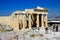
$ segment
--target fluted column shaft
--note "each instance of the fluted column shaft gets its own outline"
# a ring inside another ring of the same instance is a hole
[[[41,18],[41,26],[44,27],[44,21],[43,17],[44,17],[42,13]]]
[[[37,27],[39,27],[39,14],[37,14]]]
[[[23,29],[25,29],[26,25],[26,15],[23,15],[23,20],[22,18],[23,22]]]
[[[29,15],[29,29],[31,30],[32,29],[31,26],[31,15]]]
[[[48,27],[48,24],[47,15],[45,15],[45,27]]]

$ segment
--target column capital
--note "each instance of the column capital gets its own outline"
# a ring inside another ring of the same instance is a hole
[[[29,14],[27,15],[31,15],[33,14]]]
[[[49,14],[45,14],[43,15],[47,15]]]
[[[39,15],[38,13],[37,15]]]

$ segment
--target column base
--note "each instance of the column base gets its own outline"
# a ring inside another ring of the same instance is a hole
[[[25,30],[25,28],[20,29],[23,30]]]
[[[29,28],[29,30],[32,30],[32,28]]]
[[[42,28],[46,28],[43,26],[39,27]]]
[[[37,28],[38,32],[40,29],[38,26]]]

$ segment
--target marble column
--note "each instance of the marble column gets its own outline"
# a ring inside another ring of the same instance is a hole
[[[47,14],[45,16],[45,27],[49,27],[48,26]]]
[[[42,13],[41,18],[41,27],[44,27],[44,21],[43,17],[44,17]]]
[[[32,29],[31,26],[31,15],[29,15],[29,29],[31,30]]]
[[[12,26],[13,24],[14,30],[19,30],[18,19],[18,14],[16,14],[16,18],[15,16]]]
[[[37,29],[39,26],[39,14],[37,14]]]
[[[23,31],[25,29],[26,25],[26,16],[27,15],[23,14],[23,19],[22,17],[23,22],[22,20],[23,24]]]
[[[17,15],[17,27],[19,31],[19,15]]]

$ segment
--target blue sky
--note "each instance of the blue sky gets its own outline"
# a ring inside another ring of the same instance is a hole
[[[7,16],[13,14],[11,13],[17,10],[23,10],[29,8],[36,8],[37,6],[37,5],[41,7],[49,9],[48,10],[48,16],[51,17],[56,16],[60,16],[60,0],[0,0],[0,16]]]

